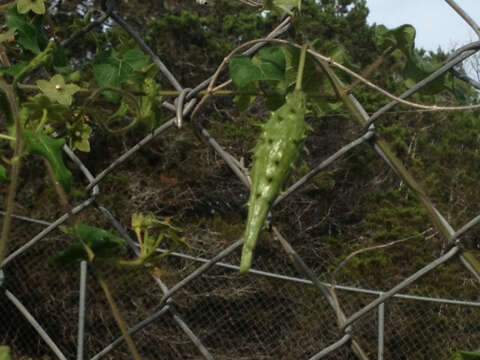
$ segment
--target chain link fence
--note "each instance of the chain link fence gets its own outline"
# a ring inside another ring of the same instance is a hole
[[[447,359],[458,349],[476,349],[480,347],[480,312],[476,285],[479,275],[462,259],[461,236],[478,223],[478,216],[455,232],[443,217],[437,210],[441,224],[450,230],[451,245],[440,255],[432,250],[430,264],[412,264],[412,271],[384,282],[373,278],[351,279],[346,274],[333,279],[330,272],[346,255],[323,243],[314,248],[303,246],[300,240],[286,238],[288,224],[272,224],[272,238],[260,244],[249,276],[238,275],[241,241],[234,230],[230,239],[222,238],[205,228],[188,234],[190,251],[171,253],[157,268],[117,269],[104,270],[104,275],[110,284],[114,299],[142,358],[159,359]],[[116,1],[104,1],[102,13],[85,28],[62,42],[62,46],[69,46],[79,38],[108,21],[125,29],[158,67],[163,75],[181,94],[174,104],[165,103],[166,108],[175,111],[176,115],[115,158],[95,175],[66,145],[64,151],[86,181],[85,198],[78,201],[72,210],[46,222],[40,214],[14,217],[15,235],[0,275],[0,342],[9,345],[14,359],[84,359],[127,359],[131,356],[92,269],[83,261],[79,267],[59,268],[51,259],[72,240],[59,230],[73,216],[80,213],[93,223],[113,228],[130,244],[132,255],[138,250],[131,239],[121,208],[109,208],[104,204],[115,200],[115,192],[124,190],[109,186],[109,179],[139,155],[141,149],[164,137],[173,136],[173,145],[184,129],[177,126],[183,117],[190,113],[197,102],[198,92],[210,84],[209,78],[191,90],[183,87],[117,10]],[[372,121],[398,103],[394,100],[369,117],[357,100],[350,94],[350,103],[370,126],[367,132],[359,133],[336,152],[317,160],[317,166],[277,199],[277,204],[293,194],[322,170],[360,148],[366,148],[371,144],[380,157],[401,176],[406,183],[410,182],[395,166],[384,144],[376,139]],[[201,133],[216,163],[228,164],[225,169],[232,193],[244,202],[248,193],[244,170],[199,122]],[[477,51],[478,43],[472,43],[452,55],[443,67],[400,97],[404,99]],[[146,192],[133,173],[126,182],[140,204],[157,194]],[[442,279],[454,273],[466,291],[454,295],[442,285]],[[265,39],[279,38],[291,24],[287,16]],[[410,247],[413,252],[426,249],[423,243],[416,243]],[[257,43],[245,53],[252,54],[265,43]],[[453,1],[448,1],[461,16],[467,17]],[[43,203],[39,208],[56,206]]]

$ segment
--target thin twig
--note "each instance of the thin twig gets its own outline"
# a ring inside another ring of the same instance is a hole
[[[366,252],[385,248],[414,239],[418,238],[424,235],[428,232],[432,230],[432,228],[429,228],[421,233],[417,234],[397,240],[392,241],[388,243],[384,244],[377,245],[357,250],[351,253],[344,259],[340,263],[334,270],[331,276],[331,281],[334,288],[336,284],[336,277],[338,273],[345,265],[349,261],[354,257],[362,253]],[[430,235],[430,237],[434,236],[438,233],[436,231],[434,234]]]

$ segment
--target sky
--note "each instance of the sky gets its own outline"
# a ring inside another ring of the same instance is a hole
[[[393,28],[405,24],[410,24],[414,26],[417,32],[416,39],[416,47],[434,51],[440,46],[446,52],[476,39],[475,34],[460,16],[443,0],[367,0],[367,5],[370,9],[370,13],[367,20],[370,24],[374,23],[383,24],[389,28]],[[480,25],[480,0],[456,0],[456,3],[466,12]]]

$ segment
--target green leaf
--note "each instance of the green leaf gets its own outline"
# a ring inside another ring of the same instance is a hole
[[[9,182],[9,180],[7,176],[5,167],[2,165],[0,165],[0,182],[5,184]]]
[[[11,358],[9,348],[8,346],[0,346],[0,360],[11,360]]]
[[[131,49],[123,54],[113,50],[106,51],[99,54],[96,58],[93,67],[93,71],[94,77],[100,87],[114,87],[116,88],[130,79],[134,72],[140,70],[148,65],[150,59],[138,49]],[[116,101],[120,100],[120,95],[113,92],[104,92],[104,94],[109,100]]]
[[[451,360],[480,360],[480,352],[474,351],[476,352],[462,351],[458,351],[452,356]]]
[[[37,14],[44,14],[45,12],[45,6],[44,1],[46,0],[17,0],[17,6],[18,12],[22,14],[32,11]]]
[[[136,231],[142,231],[157,228],[165,229],[170,231],[179,232],[183,231],[183,229],[172,225],[168,218],[164,220],[160,220],[152,213],[146,214],[137,213],[133,213],[131,219],[131,224],[132,228]]]
[[[238,107],[239,111],[242,112],[246,110],[255,100],[256,99],[256,95],[252,95],[257,89],[255,83],[251,83],[239,91],[239,94],[234,97],[234,101]]]
[[[286,64],[285,57],[283,52],[280,48],[276,47],[269,47],[260,50],[258,58],[258,65],[262,72],[262,80],[283,80],[285,77],[285,68]]]
[[[137,71],[145,67],[149,64],[149,57],[144,54],[141,50],[137,49],[132,49],[130,50],[129,50],[122,56],[117,55],[118,58],[126,65],[130,67],[134,70]]]
[[[112,65],[108,64],[99,64],[93,66],[93,74],[96,81],[100,87],[112,87],[117,88],[120,84],[126,80],[126,77],[122,76],[122,73],[117,70],[117,68]],[[111,91],[106,91],[102,94],[104,94],[106,98],[112,101],[117,101],[121,98],[119,94]]]
[[[36,54],[40,53],[41,51],[46,45],[48,41],[43,34],[41,30],[41,19],[37,19],[31,23],[30,19],[27,16],[18,12],[16,6],[11,6],[6,13],[6,23],[9,29],[17,29],[17,34],[16,41],[24,48]]]
[[[52,168],[55,179],[58,181],[66,192],[70,191],[72,180],[72,174],[65,165],[63,161],[61,149],[65,143],[65,139],[54,139],[47,135],[42,133],[36,133],[29,130],[24,130],[24,136],[28,153],[40,155],[47,159]]]
[[[389,48],[397,48],[401,50],[406,56],[410,58],[413,54],[415,44],[416,30],[412,25],[406,24],[390,30],[383,25],[378,25],[376,28],[376,38],[377,46],[383,51]]]
[[[319,117],[327,115],[334,113],[338,113],[343,104],[344,103],[340,101],[334,102],[328,102],[325,98],[321,97],[318,97],[311,99],[310,105],[313,111],[317,117]]]
[[[438,69],[442,65],[431,61],[426,61],[415,53],[415,42],[416,32],[415,28],[411,25],[406,24],[390,30],[383,25],[377,25],[376,30],[376,42],[378,47],[383,51],[389,48],[398,49],[406,57],[407,61],[404,70],[404,74],[407,79],[407,84],[414,84],[423,79]],[[449,76],[447,72],[420,90],[423,94],[435,94],[447,88],[447,83]]]
[[[262,79],[262,74],[260,70],[257,66],[253,64],[251,59],[246,56],[235,56],[230,59],[229,66],[230,76],[237,87],[242,88],[249,84],[250,82]]]
[[[38,80],[37,85],[39,88],[50,100],[55,101],[63,105],[70,106],[73,101],[73,95],[81,89],[76,84],[66,84],[64,79],[60,74],[56,74],[49,81],[43,80]]]
[[[89,247],[93,252],[96,259],[105,259],[112,258],[117,256],[125,251],[125,241],[111,232],[100,228],[90,226],[80,223],[79,223],[73,228],[64,228],[65,232],[73,234]],[[55,261],[60,264],[64,265],[84,260],[88,260],[88,255],[82,243],[76,242],[70,245],[55,257]]]
[[[251,59],[249,57],[241,55],[232,57],[229,63],[230,76],[237,87],[242,88],[244,87],[253,81],[283,81],[285,78],[285,70],[286,62],[284,53],[280,48],[274,47],[269,47],[261,50],[258,56]]]
[[[25,62],[19,62],[9,67],[0,67],[0,73],[5,73],[12,76],[15,76],[21,72],[21,70],[28,64]]]
[[[353,62],[350,56],[344,46],[340,44],[336,44],[334,48],[329,51],[329,54],[330,58],[339,63],[345,65],[351,69],[359,70],[359,67],[355,64]]]
[[[146,124],[153,130],[158,124],[157,116],[157,112],[154,105],[158,98],[158,94],[161,88],[161,86],[155,82],[155,80],[151,77],[146,77],[143,82],[142,86],[142,90],[145,95],[140,98],[140,116],[142,121]]]
[[[131,218],[131,226],[139,239],[143,239],[143,243],[141,245],[141,253],[140,257],[145,261],[154,258],[156,254],[156,250],[161,244],[165,238],[174,241],[174,247],[181,245],[188,246],[186,242],[185,238],[179,236],[179,233],[183,231],[183,229],[172,225],[169,219],[159,220],[154,214],[150,213],[148,214],[134,213]],[[156,230],[156,235],[149,234],[151,230]]]
[[[292,86],[296,83],[297,75],[298,63],[300,56],[300,50],[291,46],[282,46],[281,49],[284,54],[285,58],[285,90]],[[321,75],[316,69],[316,65],[314,60],[309,56],[307,56],[305,61],[303,81],[303,91],[307,93],[310,92],[318,92],[319,85],[322,81]]]
[[[422,58],[418,57],[414,54],[411,58],[407,63],[404,69],[404,74],[407,79],[411,80],[412,83],[416,83],[422,80],[435,71],[441,66],[441,64],[423,60]],[[438,78],[422,88],[420,92],[424,94],[435,94],[439,92],[444,89],[448,89],[448,84],[450,76],[448,72],[438,77]]]

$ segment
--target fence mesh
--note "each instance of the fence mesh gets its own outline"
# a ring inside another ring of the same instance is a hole
[[[332,272],[352,250],[324,239],[313,246],[302,238],[303,232],[318,228],[323,232],[335,226],[335,220],[329,215],[331,210],[302,203],[302,193],[280,202],[273,211],[271,236],[260,242],[249,276],[238,274],[242,229],[221,218],[221,209],[244,204],[248,196],[241,167],[231,159],[241,157],[244,149],[225,149],[202,127],[205,142],[196,152],[204,154],[201,167],[209,169],[209,177],[193,176],[182,190],[166,177],[161,188],[155,183],[148,183],[145,176],[129,169],[131,162],[141,161],[145,172],[167,173],[168,165],[184,162],[182,133],[189,130],[176,128],[177,115],[143,138],[137,132],[123,140],[92,147],[93,155],[102,159],[91,166],[74,155],[66,145],[63,149],[84,185],[86,197],[78,196],[73,213],[81,213],[83,221],[107,228],[115,228],[120,236],[128,237],[129,216],[118,203],[126,192],[133,208],[163,213],[199,211],[192,203],[205,204],[205,212],[218,212],[218,216],[209,216],[202,225],[187,230],[190,251],[172,253],[156,268],[119,269],[115,267],[101,269],[141,356],[146,359],[428,359],[446,359],[458,349],[475,349],[479,347],[480,306],[476,276],[458,258],[462,255],[459,242],[440,251],[437,245],[414,240],[398,245],[403,251],[397,256],[381,256],[370,264],[347,265],[366,268],[361,279],[345,270],[332,278]],[[87,268],[85,293],[79,290],[82,276],[78,265],[60,269],[52,260],[73,239],[59,229],[73,214],[63,212],[53,203],[32,204],[24,202],[25,217],[14,218],[14,235],[2,270],[4,277],[0,299],[0,342],[10,345],[14,359],[60,358],[125,359],[131,356],[96,278],[99,269]],[[374,137],[374,127],[366,133],[358,126],[330,122],[316,125],[343,134],[338,154],[325,154],[332,144],[314,145],[309,156],[317,170],[338,164],[354,172],[357,157],[376,153],[378,177],[391,172],[392,160]],[[189,113],[196,102],[198,91],[207,87],[209,82],[205,80],[192,91],[184,88],[123,17],[121,4],[109,0],[89,26],[62,42],[63,47],[73,46],[75,40],[106,25],[123,27],[152,59],[171,84],[186,95],[185,107],[181,100],[165,106]],[[219,192],[213,195],[194,191],[203,182],[216,182]],[[279,38],[290,25],[287,17],[267,38]],[[25,186],[19,190],[19,199],[35,199],[32,195],[38,188]],[[477,50],[475,46],[454,54],[457,64]],[[163,148],[178,148],[175,159],[166,159],[162,153]],[[453,277],[462,286],[454,290],[441,285]],[[354,97],[349,97],[366,122],[371,121]],[[292,218],[291,224],[275,223],[276,214]],[[418,254],[430,254],[429,261],[421,263],[412,260]],[[302,228],[301,217],[309,215],[311,224],[307,230]],[[368,266],[385,268],[382,276],[368,270]],[[360,190],[353,185],[338,191],[355,193]],[[431,80],[449,70],[453,65],[440,70]],[[46,220],[42,213],[59,215]],[[460,232],[467,232],[477,222],[473,222]],[[80,295],[86,295],[85,307],[81,305]],[[333,193],[331,204],[340,208]],[[460,238],[452,229],[450,239]],[[376,114],[390,110],[388,106],[379,110]],[[437,216],[450,227],[439,211]],[[316,181],[311,173],[307,180]],[[401,180],[409,182],[401,173]]]

